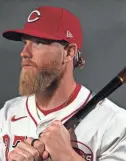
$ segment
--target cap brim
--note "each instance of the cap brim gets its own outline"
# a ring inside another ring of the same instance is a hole
[[[11,40],[17,41],[21,41],[22,36],[25,35],[34,36],[35,37],[48,39],[57,40],[63,40],[61,38],[54,36],[52,36],[43,32],[37,32],[33,30],[28,30],[24,29],[26,30],[22,29],[18,29],[16,30],[10,30],[6,31],[2,34],[4,38]]]

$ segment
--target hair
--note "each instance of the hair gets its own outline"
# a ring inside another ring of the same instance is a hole
[[[85,59],[84,56],[80,55],[75,66],[76,67],[80,69],[82,69],[83,68],[85,63]]]
[[[77,68],[82,69],[83,68],[85,63],[85,59],[83,55],[81,54],[83,53],[78,50],[74,59],[75,59],[75,63],[74,68]],[[70,43],[64,40],[60,40],[62,41],[56,41],[58,42],[64,46],[66,49],[68,47]]]

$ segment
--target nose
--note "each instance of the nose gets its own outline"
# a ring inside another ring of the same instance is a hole
[[[30,41],[26,41],[26,42],[21,52],[20,56],[23,58],[29,58],[27,59],[32,58],[32,49],[31,42]]]

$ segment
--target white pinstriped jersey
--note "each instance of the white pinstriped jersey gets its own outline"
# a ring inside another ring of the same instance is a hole
[[[89,113],[76,128],[74,132],[76,136],[76,139],[72,139],[71,142],[74,149],[83,157],[88,161],[126,161],[126,111],[107,99],[105,99],[102,103],[97,104],[96,108]],[[25,137],[29,137],[38,138],[38,131],[49,122],[53,118],[64,121],[63,123],[79,108],[89,99],[90,93],[88,89],[83,86],[78,85],[77,89],[74,93],[74,98],[71,103],[64,108],[59,109],[51,112],[45,116],[41,111],[41,121],[37,114],[36,108],[35,97],[34,95],[29,97],[18,97],[10,100],[6,102],[4,106],[0,112],[0,161],[6,161],[7,159],[8,152],[10,152],[20,141],[25,139]]]

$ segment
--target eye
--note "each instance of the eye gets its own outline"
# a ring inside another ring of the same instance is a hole
[[[33,43],[34,48],[35,47],[39,47],[43,45],[39,40],[34,40]]]
[[[35,43],[38,45],[42,44],[39,40],[35,40]]]
[[[22,39],[21,41],[22,41],[24,45],[26,44],[26,40]]]

